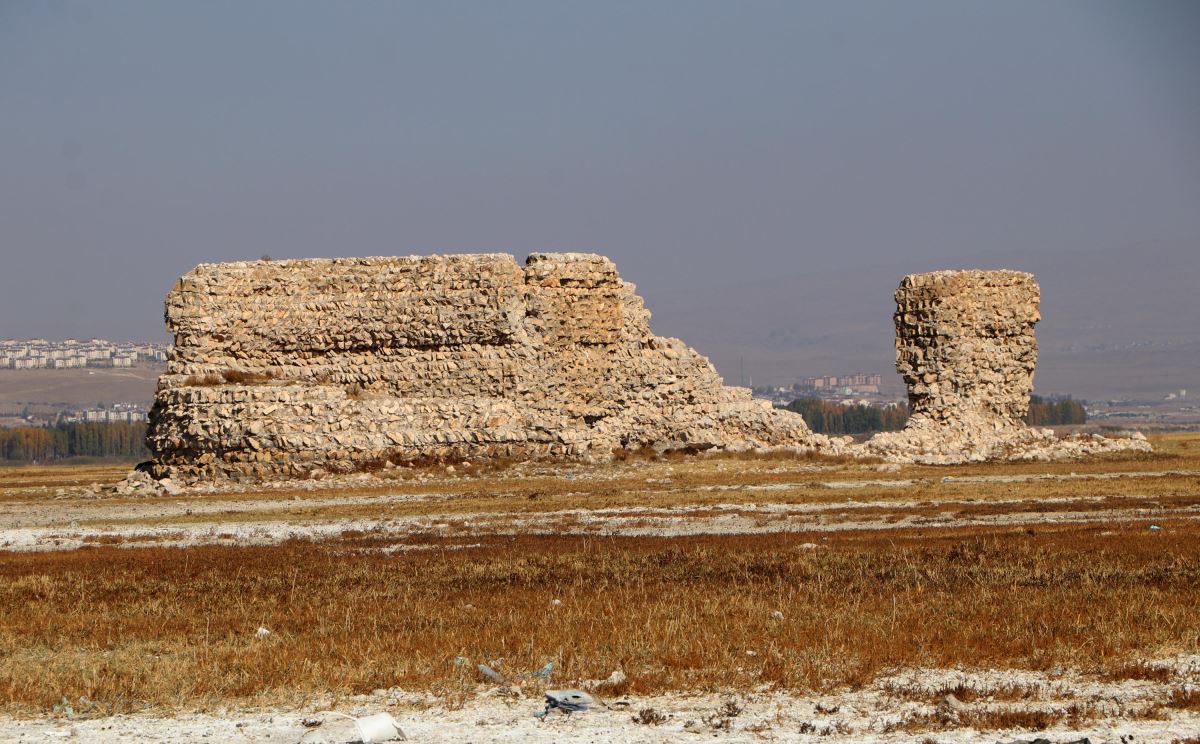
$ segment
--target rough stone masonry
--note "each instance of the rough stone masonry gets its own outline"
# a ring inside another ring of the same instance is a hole
[[[158,387],[147,436],[153,476],[187,483],[210,478],[285,478],[351,472],[394,463],[442,458],[563,457],[604,459],[624,448],[686,449],[787,447],[836,453],[846,450],[847,441],[813,434],[798,414],[776,410],[744,389],[724,387],[712,364],[680,341],[652,335],[643,303],[609,260],[596,254],[531,254],[523,266],[506,254],[321,259],[202,264],[180,279],[166,299],[166,323],[174,335],[174,348]]]
[[[938,464],[997,459],[1052,459],[1150,447],[1144,438],[1058,437],[1052,431],[1023,425],[1037,357],[1038,287],[1030,274],[1011,271],[945,271],[907,276],[896,293],[897,368],[908,385],[912,415],[904,431],[879,434],[862,446],[812,433],[800,416],[752,399],[747,389],[725,387],[711,364],[679,340],[653,336],[642,301],[609,260],[596,254],[538,254],[519,265],[509,254],[322,259],[203,264],[181,278],[166,299],[166,323],[176,338],[166,372],[160,379],[147,436],[153,477],[185,483],[218,478],[280,479],[352,472],[429,459],[558,457],[604,460],[621,450],[784,448]]]
[[[878,434],[867,443],[866,451],[893,461],[942,464],[993,459],[1054,459],[1122,450],[1150,450],[1145,438],[1057,437],[1052,430],[1028,428],[1022,420],[1028,410],[1038,352],[1034,326],[1040,319],[1040,290],[1032,274],[1015,271],[960,270],[906,275],[895,294],[896,366],[908,386],[910,418],[903,432]]]

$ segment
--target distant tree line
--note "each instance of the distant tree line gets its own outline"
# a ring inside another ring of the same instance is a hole
[[[144,443],[146,428],[145,422],[123,422],[105,423],[62,423],[54,427],[21,427],[10,429],[0,429],[0,461],[25,462],[45,462],[74,457],[89,457],[140,460],[148,458]]]
[[[1082,403],[1067,397],[1051,400],[1047,400],[1037,395],[1031,395],[1029,410],[1025,418],[1026,423],[1037,426],[1062,425],[1082,424],[1086,422],[1086,412]]]
[[[908,407],[903,405],[880,408],[858,404],[839,404],[812,397],[795,399],[785,407],[789,410],[801,414],[810,429],[817,433],[832,435],[851,435],[903,429],[909,414]],[[1082,403],[1067,397],[1050,400],[1032,394],[1029,409],[1024,421],[1030,425],[1044,426],[1082,424],[1086,422],[1086,412]]]
[[[786,406],[787,410],[800,413],[813,432],[834,435],[858,434],[902,429],[907,420],[908,410],[906,405],[893,406],[882,408],[858,404],[841,404],[829,402],[816,397],[807,397],[794,400]]]

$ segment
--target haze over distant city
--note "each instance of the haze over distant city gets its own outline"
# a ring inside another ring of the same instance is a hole
[[[1037,273],[1043,296],[1038,390],[1087,396],[1151,394],[1200,385],[1200,10],[1196,2],[803,2],[564,3],[10,2],[0,14],[0,337],[164,339],[162,298],[177,277],[199,262],[286,257],[562,250],[605,253],[648,301],[656,333],[680,337],[712,358],[727,379],[785,384],[799,377],[861,370],[892,374],[892,291],[904,273],[954,267],[1015,268]]]

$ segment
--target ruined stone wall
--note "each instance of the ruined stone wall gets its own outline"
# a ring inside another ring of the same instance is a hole
[[[521,266],[508,254],[386,258],[350,258],[203,264],[181,278],[166,299],[166,322],[176,341],[158,389],[147,435],[153,476],[187,482],[213,478],[286,478],[350,472],[399,462],[446,458],[552,457],[606,459],[619,449],[735,449],[782,447],[879,457],[895,462],[951,463],[992,459],[1050,459],[1150,447],[1143,439],[1067,438],[1023,425],[1037,357],[1038,287],[1030,274],[1011,271],[946,271],[906,276],[896,293],[896,365],[908,385],[912,415],[904,431],[878,434],[862,447],[811,433],[800,416],[752,399],[747,389],[724,387],[712,364],[680,341],[653,335],[643,302],[606,257],[588,254],[533,254]]]
[[[1014,271],[943,271],[905,276],[895,294],[896,366],[908,386],[911,413],[944,421],[965,413],[992,414],[1008,422],[1019,421],[1027,413],[1038,351],[1034,328],[1039,319],[1040,289],[1031,274]]]
[[[155,476],[187,481],[215,477],[296,477],[373,467],[381,463],[449,457],[608,457],[615,449],[789,446],[835,448],[841,443],[810,433],[800,417],[751,399],[748,389],[726,388],[710,363],[678,340],[653,336],[645,306],[607,258],[589,254],[533,254],[522,267],[508,254],[326,259],[203,264],[181,278],[166,299],[166,321],[176,340],[167,371],[160,379],[147,437]]]
[[[1031,274],[1014,271],[961,270],[906,275],[895,294],[896,368],[907,383],[911,415],[904,431],[880,433],[867,442],[863,452],[893,461],[946,464],[997,459],[1060,459],[1121,450],[1149,450],[1145,438],[1107,439],[1100,437],[1057,437],[1052,430],[1028,428],[1022,420],[1028,409],[1038,352],[1034,328],[1039,319],[1040,289]]]

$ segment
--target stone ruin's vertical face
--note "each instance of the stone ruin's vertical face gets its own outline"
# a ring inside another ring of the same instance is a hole
[[[967,414],[997,417],[1006,422],[1019,423],[1027,412],[1037,358],[1037,344],[1033,327],[1040,319],[1039,309],[1040,289],[1031,274],[1014,271],[971,271],[942,271],[905,276],[895,294],[896,366],[908,386],[911,414],[943,422]]]
[[[680,341],[652,335],[643,303],[606,257],[589,254],[532,254],[522,266],[506,254],[322,259],[203,264],[181,278],[166,299],[166,321],[176,339],[165,375],[161,376],[147,435],[154,474],[188,481],[212,477],[299,477],[380,467],[381,463],[449,457],[608,457],[617,449],[828,445],[829,441],[810,432],[799,415],[773,410],[767,401],[752,400],[748,390],[724,387],[712,364]]]
[[[1072,458],[1105,452],[1150,451],[1144,437],[1109,439],[1093,436],[1059,437],[1053,430],[1027,427],[1023,420],[1028,410],[1038,350],[1033,326],[1040,320],[1040,290],[1032,275],[1025,272],[966,270],[906,275],[895,294],[896,366],[908,386],[911,414],[903,431],[878,433],[864,444],[864,453],[896,462],[951,464],[1001,459],[1042,460]]]
[[[176,337],[165,374],[161,375],[147,433],[153,476],[179,479],[308,477],[433,458],[577,457],[603,459],[624,448],[685,449],[783,447],[880,457],[896,462],[954,463],[999,458],[1047,459],[1096,452],[1150,449],[1144,439],[1058,441],[1053,432],[1023,426],[1036,363],[1039,289],[1031,274],[1012,271],[944,271],[906,276],[895,294],[897,368],[908,385],[912,413],[904,431],[880,433],[861,446],[811,433],[799,415],[775,409],[743,388],[726,388],[710,362],[676,339],[654,336],[642,301],[607,258],[591,254],[532,254],[522,266],[507,254],[320,259],[203,264],[181,278],[166,299],[166,322]]]

